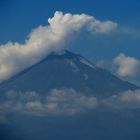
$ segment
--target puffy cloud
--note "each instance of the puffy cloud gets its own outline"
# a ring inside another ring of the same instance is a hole
[[[107,33],[111,31],[117,27],[117,24],[111,21],[106,21],[102,22],[96,19],[92,16],[91,16],[84,14],[75,14],[73,15],[69,13],[65,14],[61,13],[63,12],[55,12],[54,17],[48,19],[48,25],[44,26],[40,26],[32,31],[29,35],[27,41],[26,39],[24,44],[8,42],[7,44],[3,45],[0,46],[0,81],[7,79],[12,76],[26,68],[31,66],[38,62],[49,54],[53,52],[54,53],[59,53],[64,51],[68,45],[64,45],[70,40],[75,37],[75,33],[79,33],[81,31],[85,30],[96,33]]]
[[[93,30],[94,29],[96,33],[108,33],[115,29],[117,27],[117,23],[111,22],[113,21],[108,21],[102,22],[98,20],[94,19],[94,22],[91,23],[91,25],[90,29]]]
[[[104,60],[97,62],[96,66],[97,65],[99,67],[104,68],[110,71],[118,76],[123,79],[129,81],[138,85],[140,84],[140,60],[137,59],[133,57],[127,56],[124,54],[122,53],[120,54],[111,60]]]
[[[125,54],[120,54],[120,55],[115,58],[114,57],[113,64],[118,67],[117,72],[119,76],[124,77],[138,77],[136,76],[140,74],[140,61],[133,57],[127,56],[123,55]]]

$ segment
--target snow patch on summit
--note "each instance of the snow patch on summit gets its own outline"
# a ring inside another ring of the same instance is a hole
[[[81,57],[80,58],[80,62],[94,69],[95,69],[95,66],[87,60]]]

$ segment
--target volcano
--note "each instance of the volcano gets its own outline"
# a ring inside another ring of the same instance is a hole
[[[122,80],[118,78],[109,72],[104,69],[98,67],[83,57],[81,56],[68,51],[67,51],[62,54],[52,54],[47,57],[37,64],[25,70],[8,80],[4,82],[0,85],[0,91],[1,93],[6,92],[10,90],[21,91],[21,92],[30,91],[35,91],[41,94],[47,93],[49,91],[54,88],[61,89],[70,88],[76,90],[77,92],[81,92],[85,94],[91,94],[99,98],[107,97],[127,90],[134,90],[139,88],[137,86]]]

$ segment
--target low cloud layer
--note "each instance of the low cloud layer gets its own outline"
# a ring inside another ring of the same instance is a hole
[[[131,91],[130,89],[130,91],[126,91],[118,94],[119,95],[114,95],[108,98],[103,100],[102,103],[103,105],[111,108],[122,109],[135,109],[140,108],[140,90]]]
[[[0,101],[0,123],[4,123],[8,121],[7,117],[7,114],[12,113],[24,115],[37,116],[41,116],[39,117],[46,116],[44,117],[51,116],[55,116],[53,117],[62,116],[73,116],[87,112],[91,112],[95,110],[96,109],[101,109],[99,108],[106,109],[136,109],[140,108],[140,90],[131,91],[131,90],[119,93],[106,98],[100,99],[99,99],[93,95],[94,96],[89,96],[82,93],[77,92],[73,89],[54,89],[45,95],[33,91],[31,92],[24,92],[10,91],[4,94],[4,96]]]
[[[76,34],[80,33],[82,31],[87,31],[95,33],[104,33],[102,34],[108,33],[113,30],[117,27],[117,24],[111,21],[105,21],[103,22],[91,16],[84,14],[73,14],[73,15],[69,13],[65,14],[62,14],[64,13],[56,11],[53,17],[48,19],[48,25],[44,26],[40,26],[35,29],[29,34],[28,38],[23,45],[16,42],[15,43],[9,42],[7,44],[3,45],[0,46],[0,81],[7,79],[12,76],[26,68],[29,67],[38,62],[51,53],[59,53],[64,51],[68,45],[65,44],[70,41],[74,38]]]
[[[97,104],[97,100],[95,97],[91,96],[86,96],[83,94],[79,93],[72,89],[65,89],[61,90],[57,89],[53,89],[47,94],[49,95],[42,95],[38,93],[34,92],[25,92],[25,93],[14,91],[10,91],[6,93],[3,101],[0,101],[0,112],[2,112],[2,114],[7,113],[14,112],[24,114],[28,114],[38,116],[60,115],[73,115],[77,114],[96,108]],[[1,117],[2,119],[2,115],[0,115]]]

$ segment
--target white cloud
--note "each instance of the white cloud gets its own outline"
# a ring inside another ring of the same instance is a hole
[[[114,58],[110,60],[102,60],[98,62],[97,62],[96,66],[106,69],[110,71],[119,77],[127,81],[131,82],[135,84],[140,85],[140,60],[138,60],[138,59],[134,57],[126,56],[126,55],[122,53],[120,54]]]
[[[120,55],[115,58],[114,57],[113,64],[118,67],[117,72],[119,76],[124,77],[137,77],[140,73],[140,61],[133,57],[127,56],[123,55],[125,54],[120,54]]]
[[[91,23],[91,25],[90,29],[93,30],[94,29],[96,33],[108,33],[115,29],[117,27],[117,23],[111,22],[113,21],[108,21],[102,22],[98,20],[95,19],[94,22]]]
[[[47,97],[47,105],[48,105],[47,107],[49,112],[51,112],[55,114],[60,114],[58,113],[65,114],[75,114],[89,110],[90,110],[94,109],[97,105],[97,99],[95,97],[91,96],[86,96],[76,92],[75,90],[71,89],[60,90],[54,89],[56,90],[52,90],[51,94]]]
[[[131,102],[139,102],[140,104],[140,90],[130,91],[132,90],[128,91],[127,91],[122,94],[120,99],[122,100],[120,101]]]
[[[100,33],[107,33],[111,31],[117,27],[117,24],[111,21],[106,21],[102,22],[96,19],[92,16],[91,16],[84,14],[75,14],[73,15],[69,13],[65,14],[61,13],[63,12],[55,12],[54,17],[48,19],[48,25],[44,26],[40,26],[32,31],[27,39],[24,44],[15,43],[9,42],[7,44],[3,45],[0,46],[0,81],[7,79],[12,76],[26,68],[38,62],[49,54],[53,52],[56,53],[63,52],[63,50],[65,50],[68,45],[64,45],[70,40],[75,37],[75,33],[79,33],[81,31],[86,30],[91,32]]]
[[[124,92],[123,92],[116,95],[114,95],[108,98],[103,100],[102,102],[104,106],[107,106],[113,108],[122,109],[127,108],[131,109],[140,108],[140,90],[135,90],[133,91],[129,90]]]

